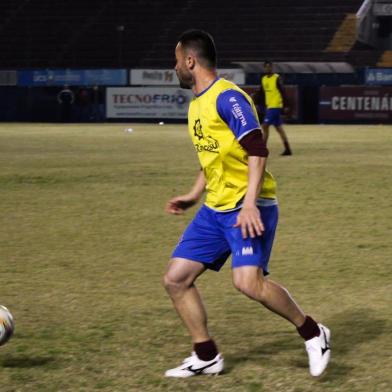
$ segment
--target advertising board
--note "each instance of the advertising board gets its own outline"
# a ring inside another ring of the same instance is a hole
[[[130,72],[130,85],[151,85],[160,86],[164,85],[171,86],[179,86],[179,82],[174,69],[131,69]],[[243,70],[236,68],[231,69],[218,69],[218,76],[224,78],[233,82],[242,86],[245,82],[245,74]]]
[[[319,121],[330,121],[349,122],[361,120],[379,122],[392,122],[392,87],[372,87],[368,86],[336,87],[330,87],[324,86],[320,88],[319,113]]]
[[[191,91],[173,87],[129,87],[125,88],[106,88],[106,114],[107,118],[125,119],[130,118],[186,119],[188,110],[189,103],[193,96]]]

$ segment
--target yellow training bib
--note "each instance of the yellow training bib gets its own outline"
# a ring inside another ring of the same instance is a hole
[[[220,211],[224,211],[236,208],[246,194],[248,182],[248,158],[247,154],[235,137],[233,132],[220,116],[217,109],[217,97],[226,90],[235,90],[241,92],[249,102],[257,120],[257,113],[251,98],[235,84],[224,79],[218,79],[206,90],[191,101],[188,114],[188,123],[189,131],[207,182],[206,189],[207,193],[205,204],[209,207]],[[273,177],[269,172],[265,171],[260,198],[276,199],[276,183]]]
[[[283,102],[281,94],[277,86],[279,75],[275,73],[271,75],[266,75],[262,77],[262,85],[265,95],[265,100],[267,109],[274,108],[283,108]]]

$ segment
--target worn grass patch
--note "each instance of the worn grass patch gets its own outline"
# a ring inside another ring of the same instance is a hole
[[[195,210],[182,217],[165,216],[162,208],[169,197],[187,191],[199,167],[184,125],[133,125],[133,134],[124,133],[125,124],[101,125],[1,124],[0,129],[0,219],[1,303],[10,308],[16,319],[16,335],[0,351],[0,391],[215,391],[248,391],[303,392],[307,391],[388,392],[392,390],[391,236],[392,228],[391,178],[392,166],[392,128],[385,126],[288,126],[294,157],[280,157],[281,144],[272,130],[270,168],[278,181],[281,213],[278,233],[271,261],[272,277],[286,286],[305,309],[332,329],[332,362],[326,374],[316,381],[309,376],[303,344],[289,324],[239,294],[232,288],[229,263],[220,273],[206,273],[198,282],[210,315],[210,328],[226,358],[226,373],[218,377],[199,377],[188,380],[167,380],[162,375],[165,369],[177,365],[191,350],[189,339],[161,285],[161,277],[171,251]]]

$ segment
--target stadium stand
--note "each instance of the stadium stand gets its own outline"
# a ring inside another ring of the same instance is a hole
[[[191,25],[205,28],[213,33],[218,44],[220,59],[223,63],[229,62],[234,57],[241,61],[259,61],[264,58],[269,58],[275,61],[346,61],[346,54],[340,53],[323,53],[327,46],[347,14],[356,12],[362,1],[357,0],[318,2],[306,0],[299,1],[281,0],[268,0],[263,2],[248,0],[241,2],[241,12],[236,4],[230,5],[223,1],[202,1],[203,8],[212,10],[204,15],[205,20],[200,20],[200,12],[196,12],[200,6],[200,2],[188,11],[190,16],[186,19],[177,19],[175,23],[176,27],[173,31],[180,31]],[[162,57],[165,50],[165,41],[158,45],[162,54],[155,53],[155,58]],[[152,55],[146,62],[154,62]],[[215,16],[208,20],[207,14]],[[223,28],[223,26],[230,26],[230,28]],[[172,41],[176,38],[172,36]]]
[[[359,66],[376,65],[382,53],[355,44],[352,37],[345,43],[338,36],[353,24],[353,17],[363,0],[332,0],[324,1],[302,0],[243,0],[240,4],[223,0],[152,0],[147,2],[140,0],[98,0],[94,1],[64,0],[15,1],[3,0],[0,24],[0,48],[2,52],[0,68],[90,67],[173,67],[173,47],[179,32],[191,27],[206,29],[214,35],[218,45],[221,65],[228,65],[233,61],[258,61],[268,58],[274,61],[345,61]]]

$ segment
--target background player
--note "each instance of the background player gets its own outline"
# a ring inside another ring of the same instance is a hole
[[[172,214],[180,214],[199,200],[206,188],[207,192],[205,203],[187,228],[173,253],[164,278],[164,284],[180,317],[190,333],[193,341],[194,353],[179,366],[165,372],[166,377],[188,377],[200,374],[218,374],[224,369],[223,359],[208,331],[206,312],[195,284],[196,279],[207,269],[218,271],[232,253],[232,273],[234,286],[247,296],[288,320],[297,327],[299,334],[304,338],[309,357],[310,372],[314,376],[320,375],[327,366],[330,354],[329,343],[330,333],[328,329],[304,314],[285,288],[265,277],[268,273],[268,263],[277,224],[278,212],[274,178],[265,168],[267,152],[258,121],[256,109],[250,97],[231,82],[216,77],[216,52],[213,39],[209,34],[198,30],[183,32],[175,51],[177,75],[182,88],[191,88],[195,96],[190,105],[188,115],[189,132],[202,168],[190,192],[172,199],[167,203],[166,210]]]
[[[254,99],[256,104],[259,108],[263,106],[265,113],[262,126],[264,135],[266,142],[268,141],[270,125],[273,125],[279,134],[284,145],[284,152],[280,155],[287,156],[292,155],[292,153],[287,136],[283,128],[281,119],[282,111],[287,112],[288,110],[288,104],[282,81],[280,75],[276,73],[273,73],[273,66],[270,61],[266,61],[264,64],[265,75],[262,77],[261,82],[260,90],[255,94]]]

